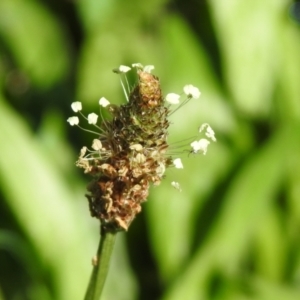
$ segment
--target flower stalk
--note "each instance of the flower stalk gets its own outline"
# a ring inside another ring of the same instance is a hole
[[[84,300],[99,300],[103,289],[106,278],[108,273],[110,260],[112,253],[114,244],[116,237],[116,232],[102,231],[99,245],[96,257],[93,262],[93,268],[92,273],[86,293]]]

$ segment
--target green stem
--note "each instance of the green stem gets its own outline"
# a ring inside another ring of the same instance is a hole
[[[116,236],[116,233],[106,231],[102,230],[101,237],[97,253],[97,263],[94,265],[89,284],[86,293],[84,300],[99,300],[101,295],[108,272],[110,259],[112,252]]]

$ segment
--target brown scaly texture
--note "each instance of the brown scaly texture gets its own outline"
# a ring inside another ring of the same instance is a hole
[[[135,217],[141,210],[141,203],[147,200],[150,184],[159,185],[166,168],[172,164],[172,159],[165,154],[168,148],[167,139],[169,122],[167,118],[169,111],[165,106],[158,78],[151,74],[143,71],[138,71],[138,83],[130,94],[128,103],[119,107],[113,106],[109,107],[113,114],[113,119],[102,123],[101,128],[104,132],[99,139],[102,145],[99,156],[92,160],[87,160],[82,154],[77,162],[77,166],[84,168],[85,172],[94,176],[94,180],[88,185],[87,190],[89,191],[88,198],[91,215],[99,219],[103,228],[110,231],[126,230]]]

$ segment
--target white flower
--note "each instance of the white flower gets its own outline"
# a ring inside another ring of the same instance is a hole
[[[199,129],[199,132],[202,132],[206,127],[206,130],[205,135],[213,141],[216,141],[215,134],[215,133],[211,127],[210,127],[208,123],[204,123],[204,125],[203,123]]]
[[[92,149],[93,149],[97,151],[101,149],[102,148],[102,144],[100,140],[99,139],[95,139],[93,140]]]
[[[210,138],[214,141],[216,141],[215,134],[211,127],[209,126],[208,125],[205,135],[209,138]]]
[[[120,67],[118,69],[120,73],[126,73],[131,70],[131,68],[127,66],[123,65],[120,65]]]
[[[199,141],[195,141],[190,144],[193,149],[192,153],[199,153],[197,152],[202,151],[204,155],[206,154],[207,150],[207,148],[210,143],[207,139],[200,139]]]
[[[185,85],[183,89],[184,93],[190,98],[198,99],[200,97],[201,93],[198,88],[193,86],[194,85]]]
[[[138,153],[137,152],[136,158],[135,156],[134,161],[138,163],[139,164],[141,164],[145,162],[146,160],[146,158],[144,154]]]
[[[174,181],[172,181],[171,184],[173,187],[181,192],[182,190],[179,183]]]
[[[139,152],[143,150],[143,146],[140,144],[134,144],[129,147],[131,150],[135,150],[135,151]]]
[[[72,110],[75,112],[81,111],[82,110],[82,106],[81,102],[77,101],[78,102],[73,102],[71,105]]]
[[[134,63],[133,62],[132,67],[134,67],[138,69],[145,71],[143,72],[151,73],[151,72],[155,67],[152,65],[146,65],[145,67],[140,63]]]
[[[79,123],[79,118],[76,116],[72,116],[74,117],[69,117],[67,120],[71,126],[78,125]]]
[[[173,160],[173,162],[174,166],[178,169],[182,169],[183,167],[183,166],[182,162],[180,158],[177,158]]]
[[[99,105],[103,107],[105,107],[109,105],[110,105],[110,103],[105,97],[101,97],[99,101]]]
[[[87,147],[85,146],[80,150],[80,154],[79,158],[83,158],[87,150]]]
[[[151,72],[155,67],[152,65],[146,65],[143,69],[144,72],[151,73]]]
[[[133,63],[132,66],[133,67],[140,69],[143,69],[143,65],[140,63]]]
[[[97,123],[98,115],[94,113],[90,113],[88,116],[88,123],[91,124],[95,125]]]
[[[179,95],[175,93],[170,93],[166,95],[165,100],[171,104],[178,104],[179,102],[180,95]]]
[[[156,169],[156,172],[158,176],[162,177],[165,172],[166,168],[164,164],[163,163],[159,163],[159,165]]]
[[[194,141],[190,144],[193,149],[193,153],[197,153],[199,150],[199,148],[198,141]]]

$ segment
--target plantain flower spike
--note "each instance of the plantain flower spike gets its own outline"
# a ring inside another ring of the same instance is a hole
[[[140,64],[133,64],[132,68],[121,66],[113,71],[120,74],[132,70],[136,72],[138,77],[137,84],[125,95],[128,102],[118,107],[113,105],[103,96],[98,103],[102,108],[112,112],[110,120],[102,120],[100,125],[96,125],[98,116],[91,113],[86,120],[97,128],[98,136],[93,141],[91,151],[86,147],[82,148],[79,158],[76,163],[78,167],[83,168],[85,173],[92,175],[93,179],[87,186],[88,193],[86,196],[88,200],[91,216],[98,218],[101,222],[101,227],[108,231],[116,231],[127,230],[137,214],[141,211],[141,204],[147,200],[150,184],[159,185],[164,176],[165,170],[169,167],[183,168],[182,162],[178,158],[174,160],[167,152],[170,147],[167,141],[169,124],[168,117],[171,113],[169,100],[170,96],[166,99],[162,95],[159,79],[151,73],[153,66],[144,67]],[[80,102],[71,105],[73,110],[78,112],[82,115],[81,111],[82,107]],[[72,117],[67,120],[72,126],[79,124],[78,117]],[[179,183],[171,183],[176,189],[181,190]],[[179,96],[173,94],[172,98],[177,103]],[[196,89],[192,86],[194,90],[186,92],[190,95]],[[193,149],[191,152],[196,153]]]

